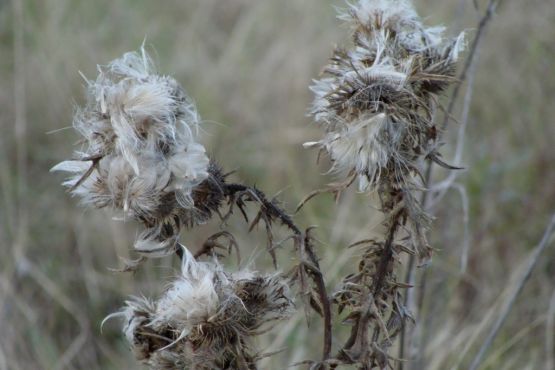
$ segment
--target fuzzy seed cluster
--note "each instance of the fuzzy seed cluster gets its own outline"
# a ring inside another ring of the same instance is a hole
[[[64,184],[84,205],[99,208],[109,207],[121,212],[123,217],[141,221],[145,227],[135,244],[137,250],[147,252],[163,252],[174,246],[183,220],[174,216],[180,212],[190,213],[195,211],[194,189],[209,177],[209,160],[202,145],[197,142],[197,133],[200,119],[194,104],[176,80],[171,77],[156,74],[152,61],[143,50],[127,53],[107,65],[98,67],[99,75],[94,81],[87,80],[86,105],[78,109],[74,117],[73,126],[82,135],[81,147],[74,155],[75,159],[61,162],[51,170],[68,172],[70,176]]]
[[[230,369],[251,368],[257,360],[252,350],[252,337],[263,332],[273,322],[286,318],[292,313],[293,305],[287,284],[279,275],[261,275],[257,273],[245,271],[230,274],[223,272],[217,264],[196,261],[189,252],[185,251],[182,267],[182,274],[157,301],[153,301],[143,298],[136,298],[126,302],[126,306],[122,311],[111,316],[123,316],[125,325],[124,332],[137,359],[154,369]]]
[[[305,143],[306,147],[317,147],[326,151],[333,162],[332,171],[344,176],[357,175],[360,191],[373,190],[387,182],[393,182],[401,186],[408,186],[417,167],[416,160],[434,151],[436,147],[437,130],[432,120],[437,95],[453,81],[456,60],[463,45],[463,35],[453,40],[444,40],[442,27],[425,27],[410,3],[405,0],[360,0],[338,16],[351,27],[353,34],[353,44],[349,49],[337,48],[323,72],[323,77],[315,81],[311,88],[314,93],[314,100],[310,113],[326,132],[321,141]]]

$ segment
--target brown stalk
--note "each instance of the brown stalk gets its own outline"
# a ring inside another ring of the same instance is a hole
[[[331,307],[325,284],[318,260],[311,244],[311,239],[309,235],[311,229],[307,229],[305,233],[304,242],[304,247],[306,250],[309,258],[316,268],[316,271],[313,272],[314,281],[321,301],[323,306],[324,332],[324,340],[322,356],[322,362],[330,358],[332,343],[332,341]]]

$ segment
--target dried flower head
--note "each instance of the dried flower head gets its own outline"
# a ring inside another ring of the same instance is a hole
[[[325,150],[333,162],[332,170],[342,175],[357,175],[360,191],[378,190],[386,212],[398,204],[397,193],[406,193],[422,187],[417,178],[420,158],[437,159],[437,129],[432,119],[438,95],[454,78],[456,60],[463,45],[463,34],[453,40],[445,41],[442,35],[443,27],[425,27],[409,2],[404,0],[393,1],[383,0],[361,0],[338,17],[350,25],[353,31],[353,46],[349,49],[337,49],[324,71],[324,77],[316,81],[311,88],[315,95],[311,113],[317,122],[321,124],[326,133],[322,141],[305,143],[307,147],[315,146]],[[410,196],[404,196],[403,201],[416,230],[424,228],[428,218]]]
[[[185,368],[206,369],[251,369],[256,360],[256,355],[252,350],[251,338],[265,330],[267,324],[288,317],[293,308],[287,284],[279,275],[261,275],[251,272],[226,273],[216,264],[196,261],[186,249],[182,265],[182,274],[156,302],[143,298],[136,298],[127,302],[123,311],[110,316],[123,316],[125,324],[123,330],[137,358],[153,369],[181,369]]]
[[[192,101],[176,80],[170,77],[156,74],[151,60],[142,48],[139,52],[130,52],[106,65],[98,67],[99,75],[95,81],[88,81],[86,106],[77,110],[73,122],[74,127],[82,136],[82,148],[75,152],[75,160],[65,161],[55,166],[52,170],[69,172],[72,176],[63,184],[86,205],[98,208],[109,207],[122,211],[124,216],[141,221],[146,228],[134,246],[141,251],[164,251],[174,246],[181,224],[197,221],[195,217],[199,212],[195,208],[194,190],[209,178],[209,160],[202,145],[196,141],[200,118]],[[218,176],[219,170],[213,166],[213,171]]]

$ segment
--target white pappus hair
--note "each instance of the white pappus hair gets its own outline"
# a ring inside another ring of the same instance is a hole
[[[163,238],[156,235],[157,229],[161,229],[161,218],[170,213],[167,208],[171,202],[184,209],[194,209],[192,190],[208,178],[209,160],[202,145],[196,142],[200,118],[193,102],[175,79],[157,74],[151,60],[142,47],[139,52],[130,52],[104,66],[98,66],[99,75],[95,80],[87,80],[86,105],[77,110],[72,124],[82,137],[82,148],[75,152],[75,159],[61,162],[51,170],[68,172],[71,176],[62,184],[70,189],[72,194],[80,198],[82,204],[99,208],[109,207],[123,212],[123,216],[142,221],[149,231],[142,234],[136,245],[140,250],[163,249],[176,237]]]

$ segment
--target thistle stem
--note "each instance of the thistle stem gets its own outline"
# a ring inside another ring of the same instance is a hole
[[[383,287],[389,263],[393,257],[393,241],[399,225],[400,218],[403,213],[403,209],[401,209],[393,216],[387,232],[387,236],[378,267],[377,276],[370,290],[367,292],[365,302],[362,304],[366,305],[373,299],[375,300],[379,295]],[[355,325],[353,325],[350,336],[342,350],[344,353],[352,347],[357,342],[357,337],[363,340],[364,342],[362,347],[368,347],[366,338],[368,331],[368,324],[371,314],[368,310],[365,314],[359,316]],[[376,338],[379,334],[379,328],[376,328],[373,335]]]
[[[327,292],[324,279],[315,253],[310,242],[310,239],[307,232],[304,239],[304,245],[310,259],[318,271],[312,274],[318,293],[321,302],[323,307],[324,331],[324,339],[322,356],[322,360],[324,361],[330,358],[332,343],[331,305]]]
[[[259,202],[267,215],[277,219],[284,225],[291,230],[302,244],[307,253],[310,263],[317,269],[309,271],[313,279],[318,295],[323,307],[324,333],[322,360],[324,361],[330,358],[332,343],[331,306],[322,272],[321,271],[318,258],[312,246],[307,231],[303,237],[302,231],[297,227],[289,215],[272,201],[268,200],[265,194],[256,188],[240,184],[226,184],[224,190],[226,195],[230,196],[240,192],[247,192],[251,193],[251,198]]]

